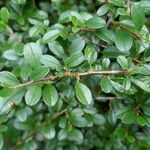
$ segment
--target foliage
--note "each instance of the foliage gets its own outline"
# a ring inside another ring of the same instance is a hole
[[[102,149],[109,150],[146,150],[150,149],[150,49],[150,36],[149,32],[150,20],[149,16],[150,10],[150,4],[149,0],[134,1],[128,0],[42,0],[38,1],[34,0],[1,0],[0,3],[0,149],[8,150],[11,149],[30,150],[39,149],[51,150],[62,149],[75,150],[82,149],[86,150],[91,149],[98,150]]]

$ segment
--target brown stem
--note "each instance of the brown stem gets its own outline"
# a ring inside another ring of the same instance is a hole
[[[47,81],[54,81],[61,78],[70,78],[68,77],[78,78],[86,76],[99,75],[106,75],[121,74],[128,74],[128,71],[126,70],[113,70],[105,71],[101,70],[103,71],[92,71],[80,73],[80,72],[71,73],[69,72],[65,72],[63,76],[59,77],[54,75],[55,76],[48,76],[42,79],[30,81],[26,83],[21,84],[14,86],[10,87],[13,88],[14,88],[14,89],[30,85],[35,83],[39,83]]]

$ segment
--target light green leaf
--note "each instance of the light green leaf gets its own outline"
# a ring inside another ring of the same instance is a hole
[[[34,105],[40,100],[42,91],[40,86],[38,85],[33,85],[29,87],[27,92],[25,96],[25,100],[27,105],[33,106]]]
[[[45,66],[39,66],[41,67],[37,67],[31,74],[31,78],[34,80],[37,80],[42,78],[46,76],[49,72],[49,68]]]
[[[99,114],[95,114],[94,116],[93,114],[93,122],[98,125],[103,125],[105,122],[105,117],[103,115]]]
[[[0,132],[0,149],[2,149],[4,143],[3,136]]]
[[[108,69],[108,68],[110,65],[110,60],[108,58],[104,58],[102,61],[102,66],[104,69]]]
[[[3,53],[3,57],[4,57],[9,60],[18,60],[19,58],[19,57],[16,52],[15,50],[8,50]]]
[[[136,85],[145,91],[150,93],[150,89],[149,85],[145,83],[142,81],[132,78],[131,81]]]
[[[82,83],[78,81],[77,80],[75,87],[75,89],[76,95],[80,102],[85,105],[89,105],[92,101],[92,95],[90,90],[87,86]]]
[[[65,129],[61,129],[58,134],[58,140],[60,141],[66,138],[68,134],[67,130]]]
[[[88,62],[89,64],[93,64],[96,60],[97,59],[97,55],[98,55],[96,50],[95,50],[94,46],[89,45],[88,44],[84,50],[85,55],[85,59],[89,61]]]
[[[111,83],[115,90],[117,90],[119,92],[124,92],[124,87],[120,84],[111,80]]]
[[[54,106],[58,100],[58,93],[56,89],[53,85],[46,85],[44,89],[43,90],[43,99],[45,103],[49,106]]]
[[[85,26],[92,29],[98,29],[104,27],[106,25],[106,21],[105,20],[101,18],[96,16],[97,17],[93,17],[89,19],[85,22]]]
[[[136,3],[134,3],[131,8],[131,16],[134,24],[137,29],[139,30],[143,27],[145,20],[144,11],[142,7],[141,8],[140,4]]]
[[[44,35],[42,39],[43,43],[47,43],[55,40],[59,37],[60,33],[60,31],[58,30],[52,30],[50,31],[45,34]]]
[[[27,61],[31,67],[35,68],[40,65],[40,60],[39,60],[42,55],[42,52],[38,44],[34,43],[29,43],[25,45],[23,50],[24,56]]]
[[[129,78],[125,78],[123,82],[123,85],[125,90],[129,90],[131,86],[131,82]]]
[[[117,59],[118,64],[119,63],[123,70],[124,69],[128,69],[129,68],[128,61],[125,56],[118,56]]]
[[[97,11],[97,15],[100,16],[101,16],[107,13],[108,11],[108,6],[106,5],[102,5]]]
[[[103,92],[108,93],[110,93],[112,90],[113,89],[112,86],[110,79],[107,77],[102,77],[102,78],[100,82],[101,87]]]
[[[44,65],[49,67],[53,69],[57,69],[57,68],[61,67],[61,65],[59,61],[54,57],[50,55],[43,55],[40,60],[43,65],[44,63]]]
[[[6,7],[2,7],[4,8],[1,8],[0,13],[1,20],[5,23],[7,23],[9,19],[9,12],[7,8]]]
[[[13,73],[7,71],[4,71],[0,72],[0,83],[10,85],[11,86],[19,84],[19,81],[18,80]]]
[[[54,42],[49,42],[48,45],[51,52],[57,56],[61,58],[62,58],[66,55],[65,54],[63,47],[56,41],[52,41]]]
[[[115,43],[118,49],[122,52],[126,52],[130,50],[132,46],[133,42],[133,40],[131,36],[126,32],[123,30],[117,30],[116,34]]]
[[[82,52],[78,52],[73,54],[68,58],[67,65],[69,68],[75,67],[82,63],[84,60],[84,56]]]

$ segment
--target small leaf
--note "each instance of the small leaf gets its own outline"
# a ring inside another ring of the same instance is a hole
[[[60,31],[58,30],[52,30],[50,31],[45,34],[44,35],[42,39],[43,43],[47,43],[53,41],[59,37],[60,33]]]
[[[149,85],[145,83],[142,81],[135,79],[132,78],[131,81],[136,85],[145,91],[150,93],[150,89]]]
[[[141,125],[141,126],[145,126],[148,122],[144,116],[137,116],[137,123]]]
[[[104,27],[106,25],[106,21],[105,20],[101,18],[96,16],[97,17],[93,17],[89,19],[85,22],[85,26],[92,29],[98,29]]]
[[[19,57],[15,51],[16,50],[8,50],[3,53],[3,57],[4,57],[9,60],[18,60],[19,58]]]
[[[37,67],[31,74],[31,78],[34,80],[37,80],[42,78],[46,76],[49,72],[49,68],[45,66],[39,66],[41,67]]]
[[[56,89],[53,85],[46,85],[43,91],[43,99],[45,103],[49,106],[54,106],[58,100],[58,93]]]
[[[80,52],[84,49],[85,45],[85,40],[81,37],[77,37],[79,38],[74,39],[71,44],[70,48],[71,52],[71,54],[78,52]]]
[[[123,123],[130,124],[135,122],[136,120],[136,111],[133,109],[131,109],[125,113],[122,118],[121,118]]]
[[[110,79],[107,77],[103,77],[100,82],[101,87],[103,92],[108,93],[110,93],[112,90],[113,89],[112,86]]]
[[[76,95],[80,102],[85,105],[89,105],[92,101],[92,97],[91,92],[87,86],[82,83],[78,81],[77,80],[75,87]]]
[[[60,67],[61,67],[61,65],[59,61],[54,57],[50,55],[45,55],[41,56],[41,60],[40,58],[41,63],[48,67],[53,68],[51,69],[56,69]]]
[[[3,136],[0,132],[0,149],[2,149],[4,143]]]
[[[123,85],[125,90],[129,90],[131,86],[131,82],[129,78],[125,78],[123,82]]]
[[[35,68],[40,65],[40,60],[39,60],[42,55],[42,52],[38,44],[34,43],[29,43],[25,45],[23,50],[24,56],[27,61],[31,67]]]
[[[75,67],[82,63],[84,60],[84,56],[82,52],[78,52],[73,54],[68,58],[67,65],[69,68]]]
[[[124,87],[120,84],[111,80],[111,83],[115,90],[117,90],[119,92],[124,92]]]
[[[16,79],[15,75],[10,72],[6,71],[2,71],[1,73],[0,71],[0,83],[4,84],[11,85],[11,86],[19,84],[19,82],[17,78]]]
[[[110,60],[108,58],[104,58],[102,61],[102,66],[104,69],[108,69],[108,68],[110,65]]]
[[[60,141],[66,138],[68,133],[66,129],[61,129],[58,134],[58,140]]]
[[[94,116],[93,114],[93,122],[98,125],[103,125],[105,122],[105,117],[103,115],[99,114],[95,114]]]
[[[126,58],[127,57],[122,56],[118,56],[117,59],[118,64],[119,63],[123,70],[124,69],[128,69],[129,68],[128,61]]]
[[[1,20],[5,23],[7,23],[9,19],[9,12],[7,8],[6,7],[2,7],[4,8],[1,8],[0,13]]]
[[[135,3],[134,2],[131,8],[131,16],[134,24],[137,29],[139,30],[143,27],[145,20],[144,11],[142,7],[139,5],[141,4]]]
[[[38,85],[33,85],[31,86],[30,86],[25,96],[25,100],[27,105],[33,106],[34,105],[40,100],[42,91],[40,86]]]
[[[52,41],[54,42],[49,42],[48,45],[51,52],[57,56],[61,58],[62,58],[66,55],[65,54],[63,47],[56,41]]]
[[[108,11],[108,6],[106,5],[102,5],[97,11],[97,15],[100,16],[101,16],[107,13]]]
[[[93,46],[89,45],[85,47],[87,48],[84,49],[85,56],[85,59],[89,61],[88,62],[89,64],[93,64],[96,60],[97,58],[97,54],[98,56],[97,52]]]
[[[122,52],[126,52],[130,50],[132,46],[133,42],[133,40],[131,36],[126,32],[122,30],[117,30],[116,34],[115,43],[118,49]]]

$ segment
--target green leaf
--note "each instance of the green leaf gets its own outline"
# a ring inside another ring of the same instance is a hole
[[[101,18],[96,16],[97,17],[93,17],[89,19],[85,22],[85,26],[92,29],[98,29],[104,27],[106,25],[106,21],[105,20]]]
[[[96,50],[95,50],[94,46],[89,45],[85,47],[87,48],[84,49],[85,57],[86,61],[87,60],[89,64],[93,64],[96,60],[98,55]]]
[[[26,60],[29,64],[31,67],[35,68],[40,65],[40,60],[39,60],[42,55],[42,52],[38,44],[34,43],[29,43],[25,45],[23,50],[24,56]]]
[[[92,97],[90,89],[85,85],[82,83],[78,81],[77,80],[75,87],[75,89],[76,95],[80,102],[85,105],[89,105],[92,101]]]
[[[116,33],[115,43],[118,49],[122,52],[128,52],[131,48],[133,43],[133,39],[132,38],[128,33],[123,30],[117,30]]]
[[[62,117],[59,122],[59,128],[63,128],[62,129],[66,128],[67,123],[67,119],[64,117]]]
[[[113,89],[112,86],[110,79],[107,77],[102,77],[102,78],[100,82],[101,87],[103,92],[108,93],[110,93],[112,90]]]
[[[42,78],[46,76],[49,72],[49,68],[45,66],[39,66],[41,67],[37,67],[31,74],[31,78],[34,80],[37,80]]]
[[[131,8],[131,16],[134,24],[137,29],[139,30],[143,27],[145,20],[144,11],[142,7],[139,5],[141,4],[135,3],[134,2]]]
[[[129,90],[131,86],[131,82],[129,78],[125,78],[123,82],[123,85],[125,90]]]
[[[9,12],[7,8],[6,7],[2,7],[4,8],[1,8],[0,13],[1,20],[5,23],[7,23],[9,19]]]
[[[110,60],[108,58],[104,58],[102,61],[102,66],[104,69],[108,69],[108,68],[110,65]]]
[[[5,132],[7,131],[8,127],[5,125],[0,125],[0,133]]]
[[[42,39],[43,43],[47,43],[55,40],[59,37],[60,33],[60,31],[58,30],[52,30],[50,31],[45,34],[44,35]]]
[[[0,115],[0,123],[6,122],[7,121],[7,117],[3,115]]]
[[[84,60],[84,56],[82,52],[78,52],[73,54],[68,58],[67,65],[69,68],[75,67],[81,64]]]
[[[125,113],[122,118],[121,118],[123,123],[130,124],[134,123],[136,120],[136,111],[133,109],[131,109]]]
[[[0,132],[0,149],[2,149],[4,143],[3,136]]]
[[[52,41],[54,42],[49,42],[48,45],[51,52],[57,56],[61,58],[62,58],[66,55],[65,54],[63,47],[56,41]]]
[[[112,5],[121,6],[125,6],[125,0],[110,0],[110,3],[114,4]]]
[[[93,122],[98,125],[103,125],[105,122],[105,117],[103,115],[99,114],[95,114],[94,116],[93,114]]]
[[[58,140],[60,141],[66,138],[68,134],[67,130],[65,129],[61,129],[58,134]]]
[[[83,139],[83,135],[81,131],[77,129],[72,129],[69,133],[69,137],[68,138],[73,141],[75,141],[79,143],[82,143]]]
[[[74,39],[71,44],[70,48],[71,54],[78,52],[80,52],[84,49],[85,45],[85,40],[81,37],[77,37],[79,38]]]
[[[100,16],[101,16],[107,13],[108,11],[108,6],[106,5],[102,5],[97,11],[97,15]]]
[[[0,73],[0,83],[10,85],[11,86],[20,84],[19,83],[19,81],[18,80],[13,73],[7,71],[3,71],[1,72]]]
[[[25,96],[25,100],[27,105],[33,106],[34,105],[40,100],[42,91],[40,86],[38,85],[31,85],[28,89],[28,90]]]
[[[145,126],[148,122],[144,116],[137,116],[137,123],[141,125],[141,126]]]
[[[117,90],[119,92],[124,92],[124,87],[120,84],[111,80],[111,83],[115,90]]]
[[[142,81],[132,78],[131,81],[136,85],[145,91],[150,93],[150,89],[149,85],[145,83]]]
[[[41,60],[40,58],[41,63],[48,67],[53,68],[51,69],[56,69],[61,67],[61,65],[59,61],[54,57],[50,55],[45,55],[41,56]]]
[[[118,56],[117,59],[118,64],[119,63],[123,70],[124,69],[128,69],[129,68],[128,61],[125,56]]]
[[[43,99],[45,103],[49,106],[54,106],[58,100],[58,93],[56,89],[53,85],[46,85],[44,89],[43,90]]]
[[[19,57],[15,51],[16,50],[8,50],[3,53],[3,57],[4,57],[9,60],[18,60],[19,58]]]

